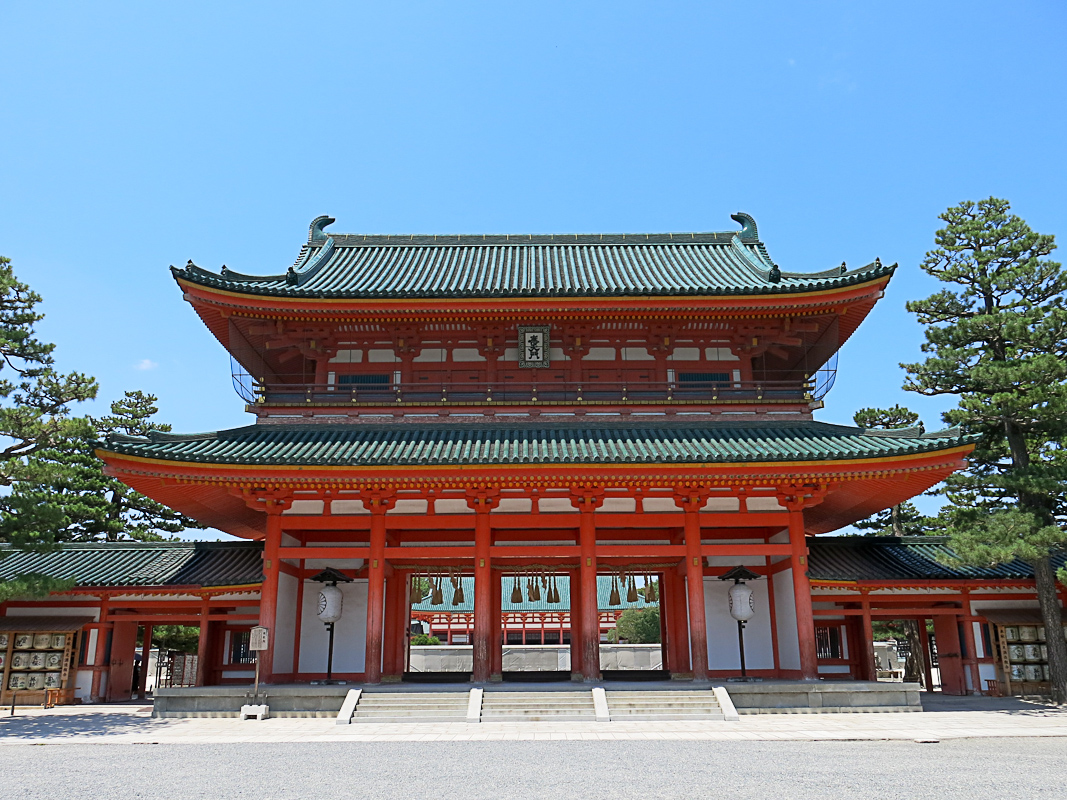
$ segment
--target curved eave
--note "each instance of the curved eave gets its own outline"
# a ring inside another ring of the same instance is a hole
[[[654,482],[698,481],[706,485],[744,485],[775,483],[820,483],[832,487],[825,500],[805,513],[809,533],[831,532],[922,493],[967,463],[963,460],[975,444],[964,444],[915,454],[837,460],[715,463],[561,463],[402,465],[316,465],[199,463],[128,455],[100,448],[95,452],[106,464],[107,472],[149,496],[208,525],[245,538],[260,538],[264,530],[264,515],[247,507],[239,491],[260,485],[285,489],[389,484],[414,488],[439,481],[453,484],[484,483],[513,485],[546,484],[565,485],[576,479],[623,483],[637,479]]]
[[[781,315],[800,316],[834,313],[839,315],[838,347],[842,346],[875,306],[891,277],[891,273],[861,283],[832,289],[774,295],[600,297],[588,298],[551,298],[550,308],[546,308],[546,298],[491,298],[356,300],[321,298],[272,298],[213,289],[177,279],[186,299],[219,342],[231,352],[230,317],[308,321],[319,323],[361,321],[410,322],[443,320],[452,321],[466,317],[475,320],[526,320],[550,317],[555,319],[596,317],[602,315],[643,317],[734,318]]]

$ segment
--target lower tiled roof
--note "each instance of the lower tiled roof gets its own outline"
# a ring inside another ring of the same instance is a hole
[[[8,545],[0,545],[0,580],[33,573],[75,582],[81,587],[149,587],[188,586],[211,587],[256,585],[262,581],[262,544],[255,542],[122,542],[69,544],[57,551],[44,553],[13,549]]]
[[[906,537],[883,537],[842,536],[817,538],[810,543],[809,574],[810,579],[856,581],[872,580],[877,581],[944,579],[1011,579],[1032,580],[1034,576],[1033,568],[1027,563],[1017,560],[1009,563],[987,567],[969,567],[950,563],[954,553],[947,543],[946,537],[928,536]],[[1063,567],[1067,561],[1067,552],[1053,555],[1054,570]]]
[[[203,434],[187,435],[156,433],[148,438],[114,436],[99,446],[106,452],[180,462],[264,465],[379,466],[389,465],[607,463],[713,463],[811,461],[883,457],[938,451],[972,442],[956,429],[926,434],[919,430],[877,431],[805,420],[775,422],[707,422],[699,424],[562,424],[535,427],[527,424],[489,425],[364,424],[332,425],[310,424],[284,425],[265,424]]]

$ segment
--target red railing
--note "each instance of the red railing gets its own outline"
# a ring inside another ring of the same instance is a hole
[[[503,404],[516,405],[559,404],[626,404],[762,402],[795,403],[811,401],[811,384],[794,381],[731,382],[646,382],[642,383],[570,382],[537,383],[499,382],[488,384],[444,384],[423,382],[382,385],[318,385],[268,384],[255,386],[256,403],[266,405],[437,405]]]

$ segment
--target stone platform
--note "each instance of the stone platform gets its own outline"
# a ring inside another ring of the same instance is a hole
[[[586,691],[601,687],[611,692],[647,692],[662,697],[671,692],[711,691],[713,686],[724,686],[738,714],[922,711],[918,684],[851,681],[767,681],[756,683],[719,683],[664,681],[611,681],[585,684],[562,683],[524,683],[520,692],[528,698],[531,694]],[[472,684],[435,684],[401,683],[371,686],[354,683],[340,686],[286,685],[260,686],[259,701],[269,705],[271,718],[335,718],[349,690],[360,689],[367,695],[395,693],[406,694],[427,693],[427,705],[434,705],[431,695],[443,693],[469,695]],[[153,713],[156,718],[238,717],[242,705],[252,702],[251,686],[216,686],[161,689],[155,691]],[[491,684],[479,687],[487,694],[517,694],[517,687],[505,684]]]

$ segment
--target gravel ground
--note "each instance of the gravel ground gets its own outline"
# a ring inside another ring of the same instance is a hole
[[[779,797],[783,800],[908,799],[912,798],[1067,798],[1067,741],[1061,738],[963,739],[925,744],[910,742],[830,742],[506,741],[457,743],[423,742],[14,746],[0,748],[0,796],[20,800],[111,800],[130,798],[213,798],[261,798],[265,800],[357,798],[406,798],[519,800],[523,798],[673,798],[727,797],[736,800]]]

